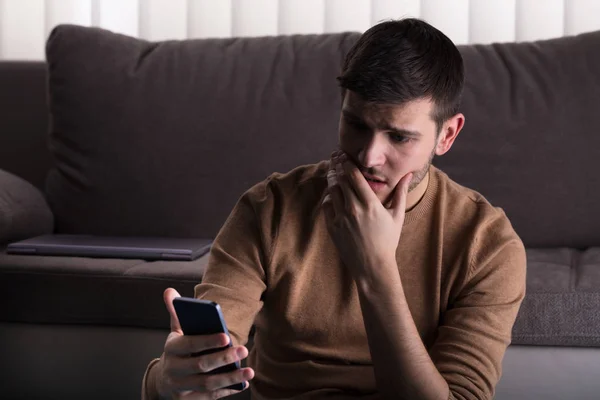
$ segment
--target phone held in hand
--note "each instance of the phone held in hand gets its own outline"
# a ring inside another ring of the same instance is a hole
[[[178,297],[173,300],[173,304],[182,329],[185,335],[209,335],[221,333],[225,333],[230,339],[229,344],[222,348],[211,349],[193,354],[193,356],[198,356],[212,353],[220,351],[232,346],[230,337],[220,306],[216,303],[211,301],[184,297]],[[230,372],[240,368],[240,364],[238,361],[218,368],[208,373],[215,374]],[[227,389],[240,390],[244,390],[244,382],[227,387]]]

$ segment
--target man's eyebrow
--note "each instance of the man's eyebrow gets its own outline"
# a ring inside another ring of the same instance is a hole
[[[400,128],[392,126],[388,124],[385,124],[379,127],[379,128],[383,130],[388,131],[394,134],[398,135],[411,137],[415,138],[419,138],[423,136],[422,135],[421,133],[417,131]]]
[[[376,128],[387,131],[397,135],[407,136],[409,137],[418,138],[423,137],[421,133],[417,131],[400,128],[391,125],[384,123]],[[343,109],[342,112],[345,118],[357,122],[365,123],[361,117],[355,114],[351,111],[347,109]]]

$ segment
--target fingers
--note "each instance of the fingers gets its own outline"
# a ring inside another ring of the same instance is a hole
[[[336,177],[332,179],[331,178],[327,178],[334,183],[333,185],[328,187],[328,192],[330,196],[334,211],[335,217],[342,211],[345,204],[344,195],[339,181],[339,177],[336,170],[332,170],[327,174]]]
[[[407,201],[408,191],[413,175],[412,173],[408,173],[399,181],[394,190],[394,193],[390,207],[392,214],[396,217],[400,215],[404,215],[406,208]]]
[[[340,190],[341,194],[341,202],[340,206],[345,206],[347,210],[357,201],[357,197],[355,193],[350,180],[346,173],[345,169],[341,163],[336,164],[336,175],[338,179],[338,186]]]
[[[190,352],[209,345],[215,345],[222,346],[225,341],[222,336],[227,335],[220,334],[207,336],[191,336],[191,338],[202,339],[203,343],[199,345],[197,343],[188,348],[187,352],[188,356],[165,354],[165,360],[162,371],[164,389],[163,392],[175,394],[174,398],[189,399],[213,399],[228,396],[239,392],[228,387],[235,385],[244,384],[244,389],[248,388],[248,381],[254,378],[254,370],[250,368],[237,368],[232,371],[226,368],[221,370],[219,368],[232,364],[247,357],[249,352],[245,346],[232,347],[212,353],[189,357]],[[180,339],[187,338],[183,335]],[[213,342],[208,342],[209,338]]]
[[[335,236],[334,234],[335,228],[334,226],[335,222],[335,212],[333,206],[333,204],[331,200],[327,200],[329,201],[324,201],[322,205],[325,217],[326,226],[328,231],[332,238],[336,237]]]
[[[238,393],[240,390],[227,389],[228,387],[242,383],[245,386],[243,390],[249,387],[248,381],[254,378],[254,370],[251,368],[242,368],[231,372],[209,375],[198,374],[172,380],[176,392],[190,391],[205,395],[209,393],[212,395],[217,391],[229,392],[229,394]],[[189,397],[181,396],[181,398],[207,398],[205,397],[194,397],[190,392]]]
[[[171,362],[169,366],[171,375],[183,376],[201,373],[209,373],[219,368],[245,359],[248,355],[248,351],[246,347],[242,346],[237,346],[213,353],[201,355],[201,356],[185,358],[186,357],[178,357]]]
[[[336,169],[336,163],[333,161],[327,173],[327,181],[328,185],[327,194],[323,201],[323,205],[327,207],[325,207],[326,212],[328,212],[330,217],[329,221],[333,222],[344,206],[344,199],[343,195],[342,190],[340,186]]]
[[[230,341],[228,336],[222,332],[218,334],[208,335],[183,335],[168,341],[165,346],[165,354],[188,357],[194,354],[209,350],[222,348],[228,345]]]
[[[374,201],[379,202],[378,198],[370,187],[365,178],[356,165],[351,160],[347,160],[344,156],[342,165],[343,173],[345,178],[348,182],[348,186],[351,190],[352,196],[354,196],[362,203],[366,205]]]
[[[334,151],[331,154],[330,162],[332,162],[333,163],[335,159],[339,157],[345,153],[341,150],[339,149]]]
[[[182,330],[177,316],[173,304],[173,299],[181,296],[175,289],[171,288],[167,288],[163,294],[163,298],[168,311],[170,316],[170,322],[171,332],[175,332],[179,333],[183,336],[183,332]]]
[[[227,389],[222,389],[211,393],[201,392],[188,392],[177,397],[174,399],[181,400],[210,400],[223,398],[229,396],[236,394],[241,392],[239,391]]]

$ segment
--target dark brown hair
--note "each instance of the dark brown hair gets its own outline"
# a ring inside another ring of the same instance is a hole
[[[343,90],[353,91],[369,102],[389,104],[400,104],[423,98],[431,99],[434,104],[434,114],[431,118],[436,122],[438,135],[444,122],[457,113],[464,84],[464,68],[461,54],[451,40],[438,29],[419,19],[407,18],[408,19],[386,21],[373,26],[362,35],[346,56],[338,81]]]

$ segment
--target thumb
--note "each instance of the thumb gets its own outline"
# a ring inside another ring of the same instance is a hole
[[[165,304],[170,316],[170,324],[171,332],[175,332],[179,333],[183,335],[183,331],[182,330],[177,316],[173,304],[173,300],[176,298],[181,296],[175,289],[171,288],[167,288],[163,293],[163,297]]]
[[[406,209],[407,199],[408,193],[408,189],[414,173],[409,173],[400,180],[396,186],[392,202],[390,207],[395,218],[400,214],[404,214]]]

